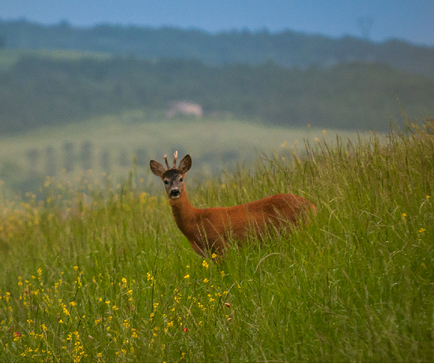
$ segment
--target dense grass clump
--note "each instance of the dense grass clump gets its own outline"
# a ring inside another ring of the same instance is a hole
[[[434,196],[434,131],[432,122],[391,135],[381,144],[376,137],[356,143],[345,143],[338,138],[333,145],[317,142],[306,146],[305,158],[283,153],[259,159],[253,169],[242,168],[214,179],[187,180],[190,198],[197,207],[234,205],[282,192],[294,193],[314,202],[319,213],[309,226],[279,235],[271,235],[260,245],[253,240],[249,246],[232,249],[222,262],[204,259],[196,255],[175,225],[165,195],[152,196],[132,180],[114,190],[86,184],[77,189],[47,179],[45,185],[46,201],[15,202],[5,201],[0,226],[0,361],[132,362],[137,361],[309,361],[434,361]]]

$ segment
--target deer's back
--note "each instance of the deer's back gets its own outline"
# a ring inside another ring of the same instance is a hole
[[[223,240],[229,235],[240,241],[244,240],[246,233],[250,228],[260,233],[267,226],[271,225],[277,227],[290,223],[295,224],[310,207],[314,211],[315,207],[305,199],[301,197],[289,194],[278,194],[263,199],[240,205],[223,208],[222,207],[201,209],[197,210],[199,224],[199,228],[205,231],[208,242]]]

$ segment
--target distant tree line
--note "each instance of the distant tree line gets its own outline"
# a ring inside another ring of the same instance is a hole
[[[57,176],[63,171],[67,173],[81,171],[85,173],[89,173],[93,170],[103,171],[108,175],[114,170],[119,170],[119,167],[128,168],[133,168],[133,155],[138,166],[147,167],[149,162],[149,156],[145,147],[138,147],[131,151],[125,149],[113,150],[107,147],[98,150],[90,140],[85,140],[79,143],[68,141],[64,142],[61,147],[56,147],[49,145],[42,148],[29,148],[25,150],[26,163],[22,165],[10,160],[2,160],[0,164],[0,179],[6,183],[8,188],[16,192],[22,192],[37,191],[41,185],[41,179],[45,179],[48,176],[52,177]]]
[[[66,22],[50,26],[41,25],[22,20],[16,21],[0,21],[0,31],[10,49],[39,49],[50,50],[54,49],[102,52],[122,56],[134,55],[151,60],[167,58],[172,59],[195,59],[208,64],[217,65],[232,63],[262,64],[268,61],[273,61],[283,66],[305,68],[313,66],[322,68],[351,61],[378,62],[385,63],[408,72],[425,75],[434,78],[434,47],[417,46],[403,41],[393,40],[382,43],[374,43],[364,39],[346,36],[338,39],[317,35],[312,35],[290,31],[283,31],[279,33],[272,33],[266,30],[254,32],[246,31],[230,31],[213,34],[205,31],[191,29],[187,30],[176,28],[152,28],[103,24],[88,28],[75,28]]]
[[[70,141],[63,143],[62,147],[58,149],[52,146],[48,146],[43,149],[31,148],[26,150],[27,164],[25,169],[31,175],[54,176],[61,170],[65,170],[65,172],[71,172],[76,170],[85,171],[91,170],[96,168],[102,170],[107,173],[111,172],[112,167],[130,167],[133,165],[133,154],[129,155],[125,149],[114,152],[106,148],[96,153],[94,144],[90,141],[86,140],[79,144]],[[136,155],[137,165],[144,166],[148,164],[147,155],[145,158],[141,158],[145,152],[145,148],[135,148],[134,155]]]
[[[336,66],[327,70],[312,68],[303,71],[286,69],[271,62],[259,66],[245,65],[209,66],[197,61],[165,60],[154,62],[139,59],[118,57],[108,60],[94,60],[62,61],[28,57],[24,57],[8,70],[0,73],[0,133],[25,131],[41,126],[62,124],[85,119],[92,116],[119,112],[123,110],[142,108],[164,110],[172,100],[189,100],[200,104],[207,114],[225,112],[241,118],[257,119],[277,125],[294,126],[315,126],[332,128],[372,129],[383,130],[388,129],[388,114],[395,118],[401,113],[399,99],[408,113],[417,115],[432,112],[434,96],[434,81],[426,77],[410,75],[381,64],[366,64],[354,63]]]

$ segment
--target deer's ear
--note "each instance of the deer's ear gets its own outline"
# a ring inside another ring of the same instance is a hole
[[[183,174],[187,173],[190,169],[192,165],[192,161],[191,157],[187,154],[181,161],[179,164],[178,170]]]
[[[155,175],[161,178],[166,170],[163,166],[163,165],[156,161],[152,160],[150,162],[150,168],[154,175]]]

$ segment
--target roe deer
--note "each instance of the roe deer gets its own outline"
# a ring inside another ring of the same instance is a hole
[[[308,219],[309,211],[315,215],[315,206],[303,198],[292,194],[279,194],[248,203],[230,207],[219,207],[199,209],[192,206],[189,202],[184,182],[185,176],[192,166],[191,156],[186,155],[176,167],[178,153],[175,151],[173,165],[170,169],[166,154],[164,157],[167,169],[161,164],[153,160],[150,161],[150,168],[152,172],[163,180],[176,224],[182,233],[186,236],[195,252],[205,257],[207,253],[222,252],[228,248],[228,241],[232,238],[240,243],[246,240],[250,228],[254,230],[261,239],[261,233],[269,227],[273,227],[278,230],[289,223],[296,225],[299,219]]]

